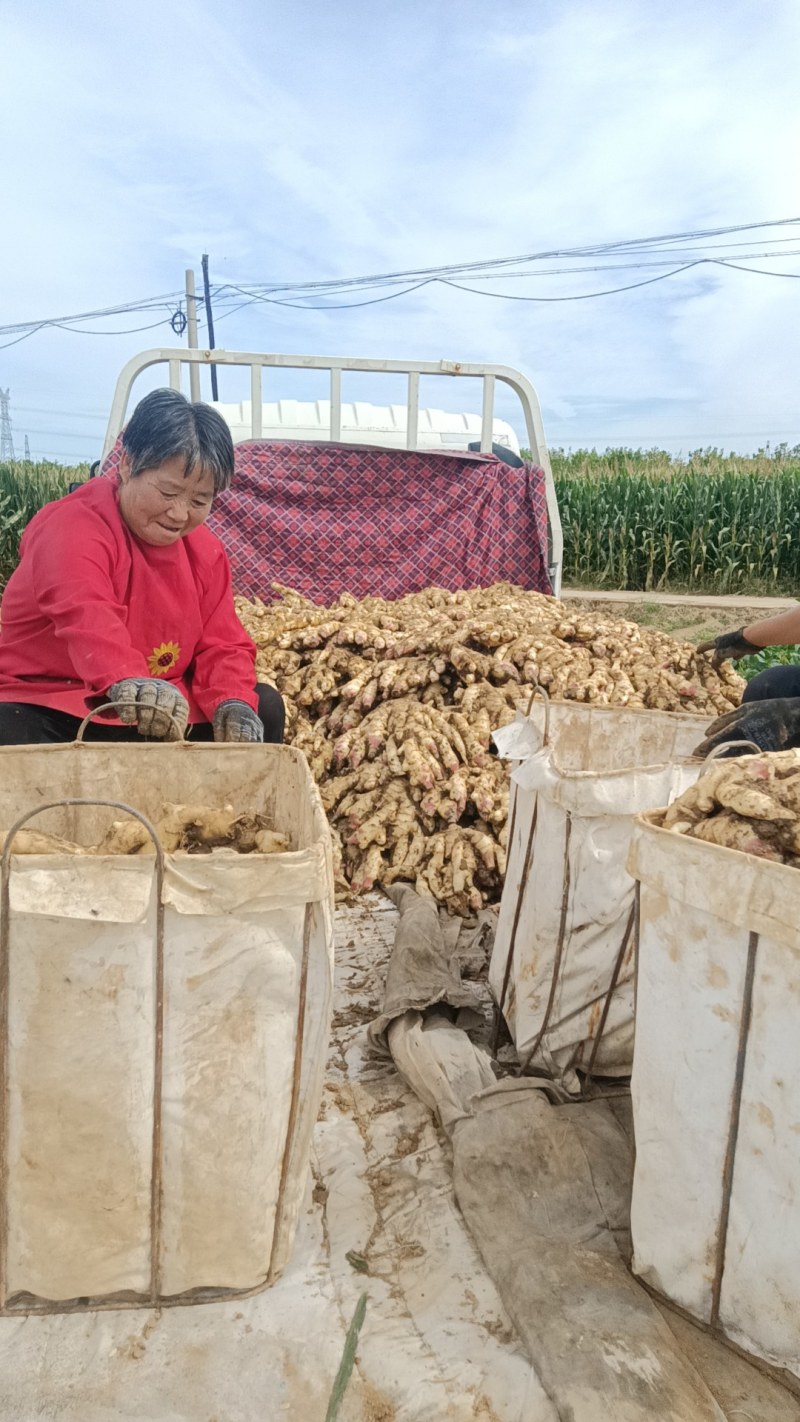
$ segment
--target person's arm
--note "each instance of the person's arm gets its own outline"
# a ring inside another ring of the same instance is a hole
[[[237,618],[234,604],[229,562],[222,547],[218,546],[204,572],[205,587],[201,595],[202,634],[195,653],[190,674],[193,695],[205,716],[212,722],[219,707],[226,701],[244,702],[254,712],[257,708],[255,660],[256,648]]]
[[[52,623],[55,636],[64,643],[75,676],[94,694],[101,695],[113,684],[127,678],[148,678],[150,674],[144,655],[133,647],[128,630],[125,606],[118,601],[111,574],[117,555],[115,544],[100,522],[95,528],[91,519],[51,520],[31,541],[27,554],[31,561],[32,584],[38,608]]]
[[[742,632],[747,642],[758,648],[794,645],[800,643],[800,603],[786,612],[770,618],[764,619],[743,628]]]
[[[768,647],[795,645],[800,643],[800,603],[787,611],[774,617],[762,620],[728,633],[724,633],[698,645],[698,652],[712,652],[714,666],[719,667],[724,660],[738,660]]]

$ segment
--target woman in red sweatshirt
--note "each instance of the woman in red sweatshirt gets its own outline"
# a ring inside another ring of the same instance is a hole
[[[111,701],[117,709],[112,724],[91,722],[86,739],[175,738],[188,726],[191,739],[217,742],[283,740],[283,702],[274,688],[256,685],[255,647],[235,616],[229,562],[220,541],[204,526],[215,496],[229,486],[235,465],[230,431],[218,412],[201,403],[191,404],[176,390],[157,390],[141,400],[124,432],[118,482],[101,476],[38,512],[23,533],[20,562],[5,588],[0,621],[0,745],[70,741],[89,710]]]

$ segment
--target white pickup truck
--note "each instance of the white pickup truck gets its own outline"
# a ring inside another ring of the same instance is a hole
[[[488,1044],[491,1010],[486,981],[487,919],[469,933],[429,912],[422,928],[381,894],[337,906],[333,1026],[308,1186],[292,1257],[279,1280],[248,1297],[114,1310],[31,1311],[0,1301],[0,1417],[10,1422],[49,1418],[67,1422],[371,1422],[643,1422],[783,1422],[800,1417],[800,1402],[773,1380],[650,1298],[629,1273],[628,1205],[632,1152],[625,1091],[576,1102],[553,1102],[539,1081],[491,1064]],[[522,397],[528,445],[547,479],[551,583],[560,584],[561,531],[536,396],[526,380],[508,368],[215,353],[215,364],[250,366],[251,401],[223,411],[241,438],[291,437],[281,412],[263,404],[261,376],[272,367],[330,370],[331,400],[314,424],[307,409],[290,412],[304,437],[346,442],[359,438],[358,412],[341,404],[342,371],[387,371],[408,376],[406,419],[394,419],[395,440],[414,450],[424,434],[454,436],[420,415],[419,376],[482,377],[484,385],[482,416],[456,433],[486,450],[510,435],[492,418],[495,382],[506,382]],[[180,387],[182,363],[197,376],[211,352],[146,352],[123,370],[114,399],[104,453],[109,453],[123,426],[135,376],[165,361],[171,385]],[[368,1300],[351,1377],[338,1402],[331,1392],[360,1295]],[[427,977],[416,982],[396,965],[425,961]],[[18,1045],[12,1032],[4,1046],[7,1073]],[[0,1193],[9,1187],[4,1159]]]

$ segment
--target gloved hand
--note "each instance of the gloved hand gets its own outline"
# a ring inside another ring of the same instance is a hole
[[[693,753],[698,756],[706,756],[717,747],[731,741],[745,740],[754,742],[762,751],[776,751],[800,746],[800,696],[747,702],[716,720],[707,729],[706,738]],[[748,753],[744,748],[731,751],[735,755]]]
[[[213,720],[213,733],[215,742],[262,742],[264,737],[264,727],[256,712],[245,702],[232,698],[220,704],[215,713]]]
[[[697,648],[698,652],[713,652],[712,664],[715,669],[719,668],[724,660],[736,661],[744,657],[755,654],[763,649],[748,641],[744,636],[744,628],[732,632],[721,634],[716,638],[699,644]]]
[[[189,711],[188,702],[179,690],[169,682],[156,678],[126,678],[110,686],[106,694],[107,700],[114,703],[120,720],[125,724],[137,725],[139,735],[161,740],[180,740],[188,721]],[[176,719],[177,726],[169,719],[170,715]]]

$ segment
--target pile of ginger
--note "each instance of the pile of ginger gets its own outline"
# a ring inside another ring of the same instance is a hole
[[[716,672],[709,657],[663,633],[596,612],[576,612],[557,599],[501,582],[489,588],[454,592],[432,587],[395,601],[344,594],[328,607],[315,604],[297,592],[275,585],[273,602],[237,598],[238,616],[257,645],[257,675],[279,688],[287,704],[287,740],[306,754],[333,829],[339,889],[357,892],[400,879],[457,914],[466,915],[499,898],[505,869],[509,789],[508,768],[492,754],[491,734],[527,705],[533,688],[541,685],[552,698],[602,705],[696,712],[710,721],[738,705],[744,683],[728,663]]]

